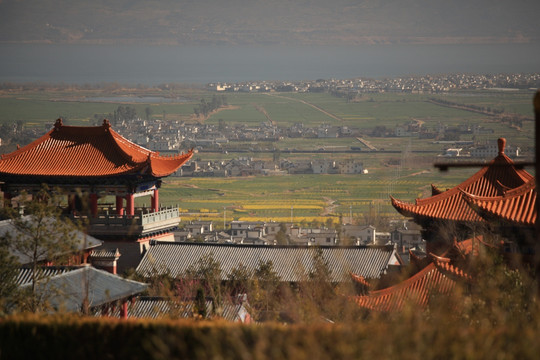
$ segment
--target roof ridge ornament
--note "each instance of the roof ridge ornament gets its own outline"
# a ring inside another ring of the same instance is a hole
[[[102,126],[103,126],[106,131],[108,131],[111,127],[111,125],[108,119],[104,119],[103,122]]]
[[[60,129],[63,125],[62,118],[58,118],[55,123],[54,126],[55,130],[60,130]]]
[[[498,142],[498,147],[499,155],[503,155],[504,153],[505,148],[506,144],[506,139],[504,138],[500,138],[496,141]]]

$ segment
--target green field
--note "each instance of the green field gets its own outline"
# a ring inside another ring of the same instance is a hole
[[[297,175],[230,178],[169,178],[164,182],[160,197],[163,204],[179,206],[185,214],[184,220],[203,218],[212,219],[221,224],[225,215],[226,221],[237,220],[261,220],[290,221],[292,212],[293,222],[311,221],[315,220],[323,222],[329,217],[336,223],[340,216],[347,221],[351,212],[354,221],[362,223],[369,216],[400,218],[399,214],[391,207],[389,195],[403,200],[412,201],[416,198],[430,195],[432,183],[443,189],[456,185],[470,175],[474,169],[441,172],[429,166],[425,171],[400,170],[396,167],[379,169],[366,175]]]
[[[229,146],[246,149],[244,153],[197,153],[193,159],[200,161],[227,160],[240,156],[249,156],[255,159],[272,160],[272,149],[281,149],[280,158],[294,161],[321,159],[353,159],[362,161],[369,173],[365,175],[306,175],[238,178],[169,178],[165,180],[160,199],[164,205],[177,205],[190,215],[183,218],[207,217],[222,221],[224,214],[228,220],[239,219],[291,220],[291,209],[294,221],[346,217],[352,212],[354,218],[358,221],[374,214],[399,217],[390,205],[389,195],[412,202],[415,198],[428,195],[431,183],[443,188],[459,184],[475,170],[452,170],[446,174],[433,169],[433,164],[447,145],[435,144],[429,139],[386,137],[370,137],[369,132],[376,126],[385,126],[389,129],[414,120],[421,122],[429,129],[434,129],[440,124],[455,126],[462,124],[479,125],[493,130],[493,134],[475,136],[475,140],[493,140],[499,137],[506,137],[509,144],[530,151],[534,145],[534,121],[524,121],[522,129],[513,128],[489,116],[469,111],[442,106],[428,101],[431,96],[461,104],[478,105],[521,115],[532,118],[532,93],[527,91],[513,92],[459,92],[441,95],[399,94],[366,94],[353,103],[326,93],[225,93],[228,107],[199,120],[216,125],[221,119],[230,124],[244,124],[254,126],[269,120],[281,127],[287,127],[295,123],[302,123],[307,127],[316,127],[321,124],[346,125],[364,132],[362,136],[378,149],[392,150],[396,153],[312,154],[287,153],[285,149],[314,150],[322,148],[362,146],[355,137],[325,139],[313,138],[287,139],[271,142],[232,142]],[[215,93],[202,90],[184,88],[165,91],[154,89],[109,90],[64,90],[46,91],[30,90],[0,93],[0,123],[14,123],[22,120],[27,126],[50,127],[58,116],[66,117],[66,124],[83,125],[93,124],[114,111],[120,105],[134,106],[139,116],[144,117],[146,107],[151,107],[153,117],[194,121],[193,110],[203,97],[209,101]],[[122,95],[182,98],[179,102],[153,104],[149,103],[91,102],[81,100],[96,97],[117,97]],[[473,135],[462,135],[461,140],[472,140]],[[268,149],[266,153],[253,151]],[[429,153],[417,153],[418,149]]]

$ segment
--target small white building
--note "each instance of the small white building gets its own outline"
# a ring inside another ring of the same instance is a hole
[[[357,160],[351,159],[347,159],[349,160],[345,160],[338,163],[338,169],[340,174],[359,174],[363,173],[363,163]]]

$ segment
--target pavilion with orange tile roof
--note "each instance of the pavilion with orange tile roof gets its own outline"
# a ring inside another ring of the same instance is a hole
[[[537,219],[537,201],[536,182],[534,178],[521,186],[507,191],[502,196],[488,197],[476,196],[468,193],[464,193],[464,198],[475,212],[491,225],[492,230],[505,238],[505,256],[511,256],[513,261],[530,262],[534,261],[533,254],[536,252],[535,247],[536,243],[535,227]]]
[[[104,246],[113,251],[118,251],[122,255],[118,263],[118,271],[136,266],[151,239],[158,239],[164,241],[175,241],[171,231],[179,225],[180,217],[178,208],[159,208],[159,191],[163,178],[170,175],[177,170],[192,157],[193,150],[172,156],[162,156],[157,152],[151,151],[128,140],[113,130],[108,120],[104,120],[102,125],[93,127],[65,126],[59,118],[51,130],[33,142],[11,153],[0,156],[0,187],[3,193],[5,206],[12,206],[13,199],[22,193],[33,195],[38,193],[44,183],[51,189],[60,189],[63,195],[67,195],[67,212],[73,218],[86,218],[88,234],[101,240],[107,241]],[[150,208],[135,208],[135,198],[150,196]],[[99,204],[97,200],[111,197],[115,200],[110,204]]]
[[[513,224],[533,228],[536,222],[537,212],[535,205],[537,200],[536,183],[534,178],[518,187],[507,191],[502,195],[493,197],[479,196],[464,192],[464,198],[475,211],[486,220],[491,220],[502,221]]]
[[[503,248],[513,241],[521,244],[519,252],[526,257],[529,253],[522,247],[530,244],[530,250],[534,253],[534,233],[537,216],[536,201],[536,179],[526,171],[515,167],[513,161],[504,154],[505,139],[499,139],[499,155],[487,165],[460,185],[443,192],[432,186],[433,195],[426,199],[417,199],[416,204],[409,204],[392,198],[392,203],[397,210],[404,215],[413,217],[416,222],[433,231],[433,224],[441,225],[446,222],[482,224],[506,238],[505,242],[494,243],[486,242],[482,235],[477,235],[462,241],[457,241],[455,237],[447,245],[440,256],[430,253],[425,259],[411,256],[412,276],[398,284],[370,292],[368,283],[357,275],[351,274],[352,280],[359,286],[359,295],[351,298],[356,304],[365,309],[385,312],[402,310],[404,306],[427,307],[432,296],[437,295],[446,295],[453,291],[458,282],[464,284],[470,283],[471,277],[468,272],[470,257],[477,256],[482,248]],[[434,238],[443,235],[430,232]],[[519,260],[524,260],[520,255]],[[446,234],[452,236],[457,234]]]
[[[510,189],[518,188],[526,183],[534,180],[533,176],[523,169],[515,167],[513,162],[504,152],[506,140],[502,138],[498,139],[499,151],[498,156],[472,176],[460,184],[448,190],[442,192],[433,186],[433,196],[422,199],[416,199],[415,203],[409,203],[391,197],[392,204],[396,210],[405,216],[413,218],[415,222],[423,226],[423,235],[434,252],[436,247],[434,243],[440,239],[447,245],[451,243],[456,233],[464,239],[470,236],[474,236],[474,231],[470,230],[476,226],[482,226],[486,224],[486,220],[473,210],[465,198],[464,193],[484,198],[502,196]],[[457,229],[457,233],[448,232],[453,228]]]
[[[23,191],[31,194],[40,190],[42,184],[46,184],[51,188],[58,187],[70,195],[70,210],[75,211],[75,196],[81,193],[89,195],[89,206],[92,216],[97,215],[97,201],[100,196],[116,196],[116,214],[134,215],[134,197],[150,195],[152,211],[158,211],[160,179],[173,173],[191,158],[193,151],[170,157],[166,157],[137,145],[126,139],[112,129],[108,120],[104,120],[102,126],[92,127],[66,126],[58,118],[52,130],[28,145],[0,157],[0,179],[5,200],[9,201]],[[125,209],[123,203],[125,199],[126,203]]]

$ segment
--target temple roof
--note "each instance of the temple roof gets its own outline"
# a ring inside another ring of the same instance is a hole
[[[366,295],[355,296],[351,299],[362,308],[385,312],[402,310],[406,305],[418,306],[424,309],[433,295],[450,293],[455,287],[457,277],[466,280],[470,280],[470,276],[449,262],[448,259],[432,256],[432,261],[424,268],[409,278],[393,286],[381,290],[371,291]]]
[[[502,196],[488,197],[477,196],[469,193],[464,193],[464,198],[471,206],[475,210],[483,217],[487,219],[501,219],[518,225],[533,226],[535,225],[537,215],[536,206],[537,196],[535,179],[533,178],[521,186],[507,191]]]
[[[458,221],[467,221],[482,222],[483,220],[468,204],[465,200],[463,194],[465,192],[472,195],[483,197],[494,197],[503,195],[505,191],[519,187],[534,177],[526,171],[515,167],[513,162],[509,157],[504,154],[505,139],[499,139],[499,155],[488,164],[468,179],[455,187],[448,190],[424,199],[416,199],[416,203],[408,203],[391,197],[392,204],[401,214],[405,216]]]
[[[0,159],[0,178],[8,176],[82,177],[102,177],[124,175],[149,175],[157,178],[167,176],[174,172],[190,159],[193,152],[170,157],[160,156],[158,153],[137,145],[123,137],[112,129],[107,119],[103,121],[103,125],[95,127],[64,126],[59,118],[53,129],[35,141],[9,154],[2,155]]]

